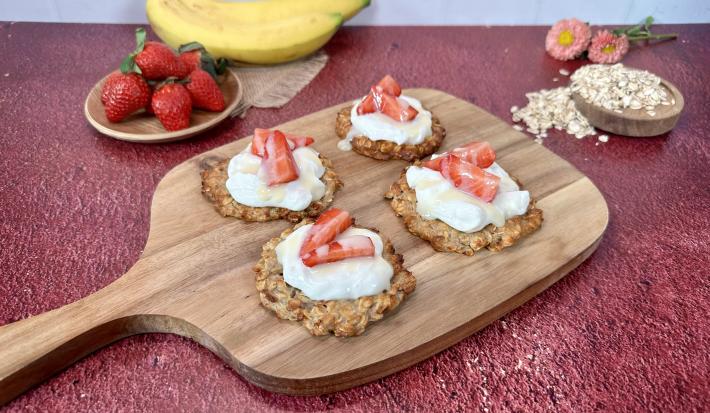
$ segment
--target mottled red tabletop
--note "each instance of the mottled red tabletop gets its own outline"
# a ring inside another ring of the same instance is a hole
[[[607,144],[592,138],[579,140],[555,131],[543,143],[589,176],[604,194],[610,209],[610,225],[597,251],[586,262],[536,298],[457,345],[406,370],[359,388],[319,397],[293,397],[269,393],[246,382],[213,354],[186,338],[160,334],[129,337],[95,353],[9,404],[10,411],[187,410],[337,410],[358,411],[400,410],[501,411],[513,410],[610,411],[693,411],[710,405],[710,137],[710,25],[659,26],[658,31],[678,31],[681,40],[632,48],[624,63],[650,70],[675,83],[685,95],[686,109],[674,131],[654,138],[623,138],[612,135]],[[558,69],[575,69],[580,63],[560,63],[546,56],[543,47],[546,27],[343,28],[326,47],[331,61],[312,83],[281,110],[251,110],[245,119],[230,120],[213,130],[184,142],[156,145],[129,144],[100,135],[85,122],[81,108],[88,90],[131,49],[133,26],[0,23],[0,325],[48,311],[95,292],[124,273],[138,258],[147,237],[151,196],[156,184],[169,169],[194,155],[249,134],[256,127],[268,127],[359,96],[384,73],[391,73],[405,85],[437,88],[467,100],[510,122],[509,107],[526,104],[525,93],[567,82]]]

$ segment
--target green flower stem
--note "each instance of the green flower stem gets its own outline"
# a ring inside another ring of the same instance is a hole
[[[654,34],[634,36],[628,36],[628,41],[650,40],[673,39],[677,38],[678,37],[678,33],[672,33],[668,34]]]

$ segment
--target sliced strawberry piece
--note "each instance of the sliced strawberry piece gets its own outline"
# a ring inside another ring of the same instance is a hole
[[[410,121],[416,117],[419,111],[408,105],[404,106],[398,100],[395,96],[383,92],[381,87],[373,87],[372,91],[377,109],[384,114],[397,121],[403,122]]]
[[[496,158],[496,153],[488,142],[472,142],[464,146],[452,150],[451,152],[462,159],[481,168],[486,168],[492,165]]]
[[[307,136],[299,136],[285,133],[286,138],[293,144],[294,148],[305,147],[310,145],[314,143],[314,138]]]
[[[449,152],[441,154],[439,157],[425,161],[421,163],[422,166],[432,170],[441,171],[441,164],[446,155],[452,154],[453,155],[477,166],[480,168],[486,168],[492,165],[496,158],[495,152],[488,142],[473,142],[464,146],[456,148]]]
[[[271,131],[267,129],[256,128],[254,131],[252,142],[251,150],[252,154],[259,156],[263,156],[264,152],[265,144],[267,139],[271,133]]]
[[[333,241],[339,234],[343,232],[352,225],[352,219],[348,212],[336,208],[332,208],[319,216],[315,223],[309,230],[300,249],[300,257],[304,257],[308,253],[316,249]]]
[[[357,115],[361,115],[373,113],[377,111],[373,94],[369,93],[360,103],[357,108]]]
[[[445,158],[445,154],[434,159],[430,159],[422,162],[421,164],[423,167],[437,171],[441,171],[441,164],[444,158]]]
[[[388,74],[382,79],[380,81],[377,85],[386,93],[397,97],[401,95],[401,88],[394,78]]]
[[[283,133],[279,131],[273,131],[266,140],[264,147],[264,153],[260,168],[262,169],[266,177],[267,185],[270,186],[290,182],[296,180],[299,176],[299,170],[287,140]]]
[[[486,202],[491,202],[495,196],[500,182],[500,178],[483,170],[475,165],[464,160],[453,154],[449,154],[441,161],[441,174],[451,182],[452,182],[457,189],[477,197]]]
[[[264,151],[264,147],[266,140],[273,131],[266,129],[256,128],[254,131],[251,150],[252,154],[259,156],[263,156]],[[308,146],[314,143],[314,138],[306,136],[305,137],[284,133],[284,135],[288,141],[291,149]]]
[[[304,265],[311,267],[321,264],[339,261],[349,258],[360,257],[370,257],[374,256],[375,250],[373,242],[369,237],[362,235],[356,235],[342,238],[338,241],[334,241],[321,246],[310,252],[305,254],[302,258]]]

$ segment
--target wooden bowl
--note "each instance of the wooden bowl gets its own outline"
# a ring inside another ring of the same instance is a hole
[[[242,86],[237,76],[231,70],[227,70],[218,81],[221,90],[225,97],[226,107],[223,112],[209,112],[195,109],[191,114],[190,127],[177,131],[167,132],[157,118],[145,112],[139,112],[118,123],[111,123],[105,116],[104,106],[101,102],[101,89],[106,78],[101,79],[93,88],[87,97],[84,108],[85,116],[91,125],[103,134],[121,140],[145,143],[154,143],[175,141],[191,137],[212,127],[228,117],[242,99]]]
[[[678,89],[668,81],[661,79],[661,84],[665,89],[670,101],[676,103],[669,105],[659,105],[654,108],[655,116],[649,115],[645,109],[623,109],[621,113],[591,104],[576,92],[572,92],[572,97],[579,112],[587,118],[592,126],[619,135],[638,137],[656,136],[667,132],[674,128],[679,118],[684,105],[684,98]]]

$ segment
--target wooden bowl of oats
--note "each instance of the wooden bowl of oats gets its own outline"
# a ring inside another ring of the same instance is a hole
[[[684,98],[678,89],[671,83],[647,71],[629,68],[619,64],[614,65],[587,65],[577,70],[571,77],[572,98],[578,111],[587,118],[594,127],[619,135],[637,137],[656,136],[667,132],[674,128],[684,107]]]

